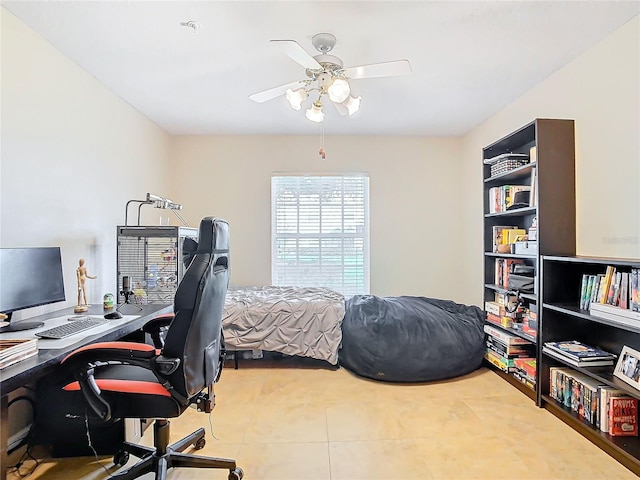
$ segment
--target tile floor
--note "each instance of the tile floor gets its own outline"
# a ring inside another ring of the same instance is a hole
[[[276,362],[243,361],[238,371],[229,364],[216,388],[217,405],[210,417],[213,433],[209,425],[209,416],[191,409],[172,422],[172,438],[178,439],[203,425],[207,430],[207,444],[199,454],[235,458],[249,480],[286,480],[523,479],[633,479],[635,475],[545,410],[541,409],[513,387],[485,368],[454,380],[425,384],[396,385],[362,379],[343,369],[331,369],[321,365],[292,366]],[[101,456],[98,464],[94,458],[44,459],[30,479],[55,480],[100,480],[108,478],[105,468],[115,473],[110,457]],[[227,479],[227,472],[202,469],[170,469],[169,480]],[[152,429],[148,429],[141,442],[151,444]],[[8,480],[18,480],[18,475],[9,473]]]

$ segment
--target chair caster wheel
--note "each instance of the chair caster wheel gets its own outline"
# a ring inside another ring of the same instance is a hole
[[[124,466],[129,460],[130,456],[129,452],[122,450],[120,450],[115,453],[113,460],[114,465],[120,466]]]
[[[244,475],[244,473],[242,469],[238,467],[237,468],[229,472],[228,480],[242,480]]]
[[[201,439],[197,440],[193,447],[197,450],[203,449],[206,443],[206,442],[205,438],[199,438]]]

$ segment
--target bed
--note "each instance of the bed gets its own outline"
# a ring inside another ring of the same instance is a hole
[[[345,313],[345,299],[343,295],[328,288],[312,287],[243,286],[229,286],[227,293],[223,314],[223,330],[227,350],[262,350],[306,357],[326,361],[333,365],[338,364],[338,353],[342,340],[342,323]]]

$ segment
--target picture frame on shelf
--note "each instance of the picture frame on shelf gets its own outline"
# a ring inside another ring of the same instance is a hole
[[[640,352],[637,351],[625,345],[622,350],[618,358],[618,361],[614,370],[614,375],[618,378],[640,391]]]

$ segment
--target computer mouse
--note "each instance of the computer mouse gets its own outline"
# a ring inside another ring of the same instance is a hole
[[[120,313],[121,312],[115,311],[104,315],[104,318],[107,319],[120,319],[124,316]]]

